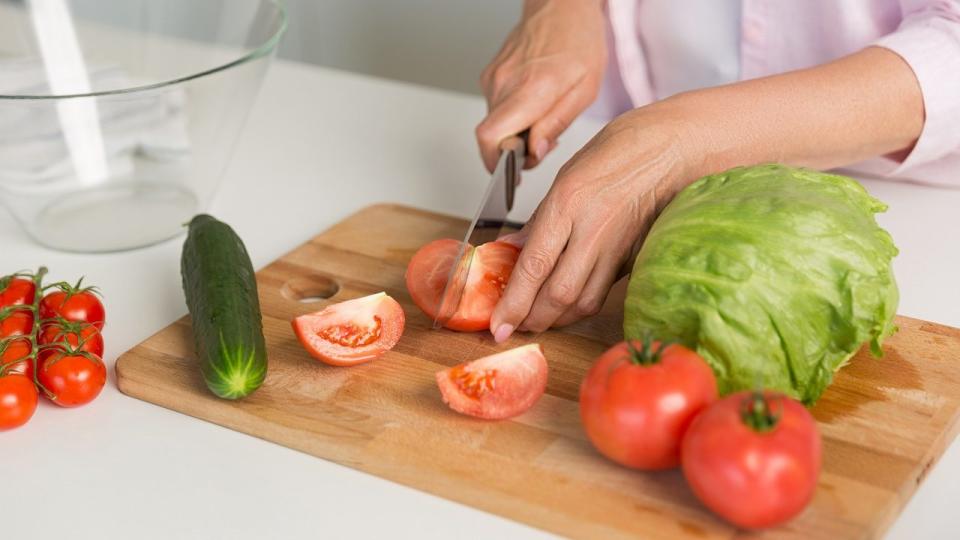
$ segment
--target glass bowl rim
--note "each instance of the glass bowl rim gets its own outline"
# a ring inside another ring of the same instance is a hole
[[[94,92],[65,94],[48,94],[38,95],[20,94],[12,95],[0,93],[0,102],[7,100],[53,100],[131,94],[175,85],[229,69],[267,55],[275,49],[288,26],[288,15],[284,4],[277,0],[260,0],[261,2],[273,5],[279,15],[280,22],[273,34],[261,44],[252,48],[241,56],[223,64],[216,65],[204,70],[187,74],[180,77],[143,85]]]

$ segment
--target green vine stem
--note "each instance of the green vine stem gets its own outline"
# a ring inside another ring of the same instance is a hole
[[[772,405],[773,401],[760,390],[755,390],[745,397],[741,406],[741,419],[746,425],[755,431],[761,433],[771,431],[777,426],[780,418],[780,411],[775,409]]]
[[[41,266],[36,273],[21,272],[0,278],[0,290],[6,287],[14,277],[29,278],[34,284],[35,289],[33,302],[29,304],[10,306],[0,310],[0,321],[17,312],[30,311],[33,318],[30,334],[6,337],[0,340],[0,355],[14,342],[19,340],[26,341],[29,347],[29,354],[25,357],[18,358],[0,364],[0,376],[6,373],[9,366],[29,360],[33,367],[33,380],[37,388],[49,399],[55,400],[55,395],[39,381],[41,352],[53,351],[55,355],[47,359],[50,366],[65,356],[81,355],[93,361],[102,362],[100,358],[82,349],[91,336],[84,337],[82,333],[85,328],[92,326],[99,335],[100,330],[90,323],[69,321],[59,316],[47,319],[41,317],[40,305],[46,291],[55,287],[67,293],[67,298],[80,292],[100,293],[95,287],[82,287],[82,278],[74,285],[64,282],[57,282],[43,286],[43,279],[48,272],[47,268]],[[40,345],[40,335],[46,324],[56,324],[61,329],[51,344]],[[77,345],[72,345],[66,337],[69,333],[77,336]]]

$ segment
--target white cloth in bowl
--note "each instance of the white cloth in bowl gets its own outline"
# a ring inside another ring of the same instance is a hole
[[[134,171],[134,157],[160,161],[178,161],[189,155],[189,141],[184,110],[185,98],[182,88],[166,87],[153,90],[120,94],[97,98],[72,98],[95,107],[103,143],[101,149],[111,177],[123,176]],[[65,139],[58,104],[64,101],[54,99],[34,100],[4,99],[0,101],[0,183],[13,184],[42,183],[69,181],[75,174],[72,158]],[[27,59],[0,59],[0,95],[41,95],[49,93],[46,74],[40,61]],[[91,87],[130,88],[138,83],[117,66],[99,66],[88,70]]]

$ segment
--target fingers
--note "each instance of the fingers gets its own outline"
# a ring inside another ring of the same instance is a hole
[[[579,236],[575,229],[553,272],[539,291],[527,316],[519,327],[521,331],[541,332],[551,327],[556,320],[576,304],[593,270],[597,260],[597,244]]]
[[[490,328],[497,342],[504,342],[527,316],[542,286],[553,271],[570,235],[572,225],[568,219],[548,211],[540,211],[538,218],[530,228],[529,236],[514,268],[507,286],[492,315]]]
[[[619,269],[623,266],[617,259],[610,257],[603,257],[597,262],[578,299],[572,306],[551,325],[554,326],[563,326],[597,314],[603,306],[610,289],[619,277]]]
[[[548,112],[531,126],[529,141],[531,157],[525,163],[525,168],[532,168],[539,164],[549,152],[555,148],[559,137],[569,126],[592,102],[595,92],[584,84],[578,83],[566,94],[560,98]]]
[[[499,144],[505,139],[522,131],[544,116],[568,88],[559,81],[542,77],[538,79],[532,79],[507,92],[504,98],[493,103],[487,116],[477,127],[475,132],[485,166],[492,173],[500,153]]]

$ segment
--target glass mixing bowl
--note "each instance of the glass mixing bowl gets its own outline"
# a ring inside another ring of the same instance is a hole
[[[178,235],[191,216],[206,209],[219,184],[224,169],[286,25],[284,9],[272,0],[0,0],[0,199],[32,238],[51,248],[84,252],[117,251],[151,244]]]

